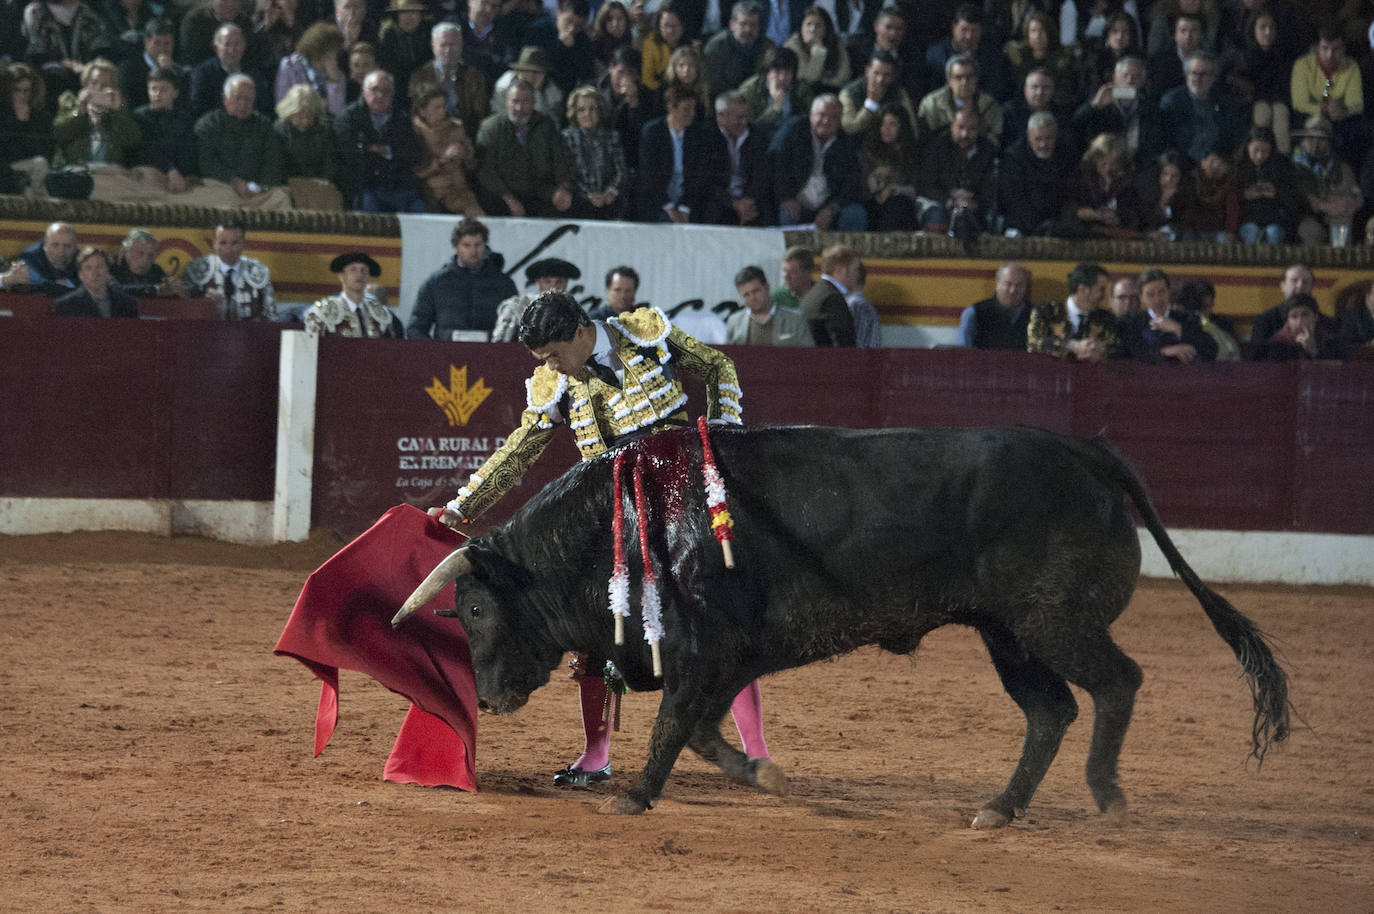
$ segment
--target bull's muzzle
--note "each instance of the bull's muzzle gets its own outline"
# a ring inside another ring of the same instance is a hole
[[[439,563],[409,597],[390,622],[394,628],[431,600],[452,581],[472,570],[471,562],[465,554],[467,546],[456,550]]]

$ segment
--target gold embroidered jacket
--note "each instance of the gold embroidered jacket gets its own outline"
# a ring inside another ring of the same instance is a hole
[[[1108,309],[1098,308],[1083,314],[1076,331],[1070,321],[1066,302],[1051,301],[1032,308],[1027,331],[1027,351],[1062,357],[1068,354],[1067,346],[1070,341],[1085,339],[1097,339],[1104,345],[1109,359],[1124,356],[1124,348],[1120,342],[1115,315]]]
[[[540,365],[526,383],[527,401],[520,425],[476,472],[449,505],[469,521],[483,514],[517,483],[542,454],[556,423],[567,421],[584,461],[603,453],[628,435],[676,420],[686,424],[686,397],[673,365],[701,376],[707,390],[707,419],[741,424],[740,388],[732,360],[673,326],[663,312],[655,308],[641,308],[608,319],[603,323],[624,373],[620,389],[594,376],[584,382]]]

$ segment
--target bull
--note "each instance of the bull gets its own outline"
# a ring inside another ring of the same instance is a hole
[[[441,563],[394,618],[396,625],[456,578],[455,610],[469,638],[480,709],[502,715],[520,708],[570,650],[613,661],[633,690],[663,689],[645,766],[631,786],[607,803],[611,812],[638,813],[653,807],[684,745],[737,779],[778,795],[787,790],[784,774],[769,761],[750,758],[723,740],[719,725],[735,694],[758,677],[875,644],[891,653],[910,654],[929,631],[953,623],[977,630],[1009,695],[1027,719],[1022,753],[1006,787],[978,810],[973,827],[1001,827],[1024,813],[1078,711],[1069,682],[1093,698],[1094,724],[1085,778],[1098,807],[1113,824],[1124,824],[1127,810],[1116,767],[1143,674],[1112,640],[1108,627],[1126,608],[1139,575],[1140,547],[1128,501],[1240,663],[1253,697],[1252,754],[1258,759],[1290,733],[1287,679],[1262,631],[1199,578],[1171,542],[1140,479],[1104,440],[1065,436],[1038,429],[851,430],[813,427],[777,427],[757,430],[715,430],[712,439],[734,519],[737,568],[727,569],[713,538],[699,475],[702,457],[691,433],[669,432],[630,444],[652,475],[649,551],[661,576],[663,677],[652,674],[650,650],[636,637],[615,645],[607,595],[612,566],[612,454],[581,463],[547,486],[504,525],[470,542]]]

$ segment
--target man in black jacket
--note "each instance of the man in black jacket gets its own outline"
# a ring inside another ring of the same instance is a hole
[[[79,288],[56,299],[54,306],[54,315],[60,317],[113,317],[134,318],[138,316],[136,299],[117,285],[110,282],[110,269],[108,260],[103,250],[88,245],[77,254],[75,261],[81,284]]]
[[[980,220],[991,201],[993,166],[997,151],[992,143],[980,135],[981,120],[977,109],[970,105],[959,109],[950,125],[932,137],[925,147],[921,158],[920,181],[917,191],[921,198],[921,219],[927,231],[944,231],[950,228],[956,213],[962,211],[973,219]]]
[[[488,250],[489,228],[475,219],[465,219],[456,225],[451,236],[455,256],[423,283],[417,296],[415,308],[406,329],[406,338],[461,339],[475,333],[490,333],[494,326],[500,302],[518,293],[515,282],[503,272],[504,257]]]
[[[773,221],[774,211],[770,202],[770,176],[767,160],[767,148],[770,137],[765,129],[748,123],[746,102],[738,91],[732,90],[718,96],[715,103],[715,123],[724,145],[719,162],[726,168],[723,181],[715,182],[717,192],[712,199],[704,220],[712,223],[738,225],[770,225]]]
[[[393,109],[394,78],[384,71],[375,70],[364,79],[361,98],[347,107],[334,125],[341,188],[355,209],[370,212],[397,212],[420,213],[425,211],[423,201],[419,195],[415,173],[418,142],[408,116]]]
[[[959,330],[961,344],[968,348],[1025,350],[1027,345],[1027,332],[1031,311],[1029,296],[1031,281],[1031,272],[1016,261],[1001,264],[996,274],[994,296],[975,303],[961,313]]]
[[[726,151],[722,138],[709,121],[695,119],[697,98],[693,90],[674,83],[663,92],[667,115],[645,124],[639,142],[640,198],[637,217],[643,222],[704,222],[709,202],[724,192],[724,180],[728,172],[728,163],[723,161]]]
[[[1032,115],[1021,138],[1012,144],[1002,159],[998,197],[1000,209],[1005,218],[1005,228],[1026,235],[1040,234],[1055,235],[1059,218],[1077,162],[1071,150],[1060,140],[1057,122],[1053,114],[1046,110]]]
[[[779,206],[779,225],[786,226],[813,223],[821,230],[864,231],[868,226],[867,212],[862,204],[861,170],[855,138],[841,131],[842,106],[836,94],[824,94],[813,100],[808,119],[794,118],[782,125],[769,148],[774,175],[774,194]]]

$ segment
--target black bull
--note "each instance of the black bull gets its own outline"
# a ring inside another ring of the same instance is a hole
[[[786,780],[770,762],[749,758],[723,740],[718,727],[735,694],[761,676],[872,645],[897,653],[911,653],[928,632],[951,623],[977,629],[1008,693],[1026,715],[1027,727],[1021,757],[1006,788],[981,808],[975,826],[1001,826],[1025,810],[1078,712],[1068,682],[1092,695],[1095,717],[1086,778],[1100,810],[1124,823],[1125,802],[1116,767],[1142,674],[1110,637],[1109,626],[1127,606],[1139,573],[1140,549],[1127,495],[1171,564],[1239,660],[1254,697],[1253,753],[1258,758],[1289,733],[1286,677],[1257,627],[1199,579],[1171,543],[1138,476],[1103,442],[1030,429],[859,431],[808,426],[753,430],[718,430],[711,435],[735,525],[736,569],[728,570],[710,530],[695,430],[643,439],[629,447],[647,468],[651,553],[658,570],[663,607],[663,676],[657,680],[633,609],[624,646],[615,646],[607,590],[612,568],[612,461],[609,455],[575,466],[528,502],[507,524],[472,542],[430,578],[440,586],[457,573],[456,609],[469,638],[482,709],[503,714],[520,708],[570,650],[613,661],[634,690],[664,690],[640,779],[612,804],[618,812],[638,812],[653,806],[684,744],[737,779],[781,794]],[[639,566],[631,485],[623,493],[632,580]]]

